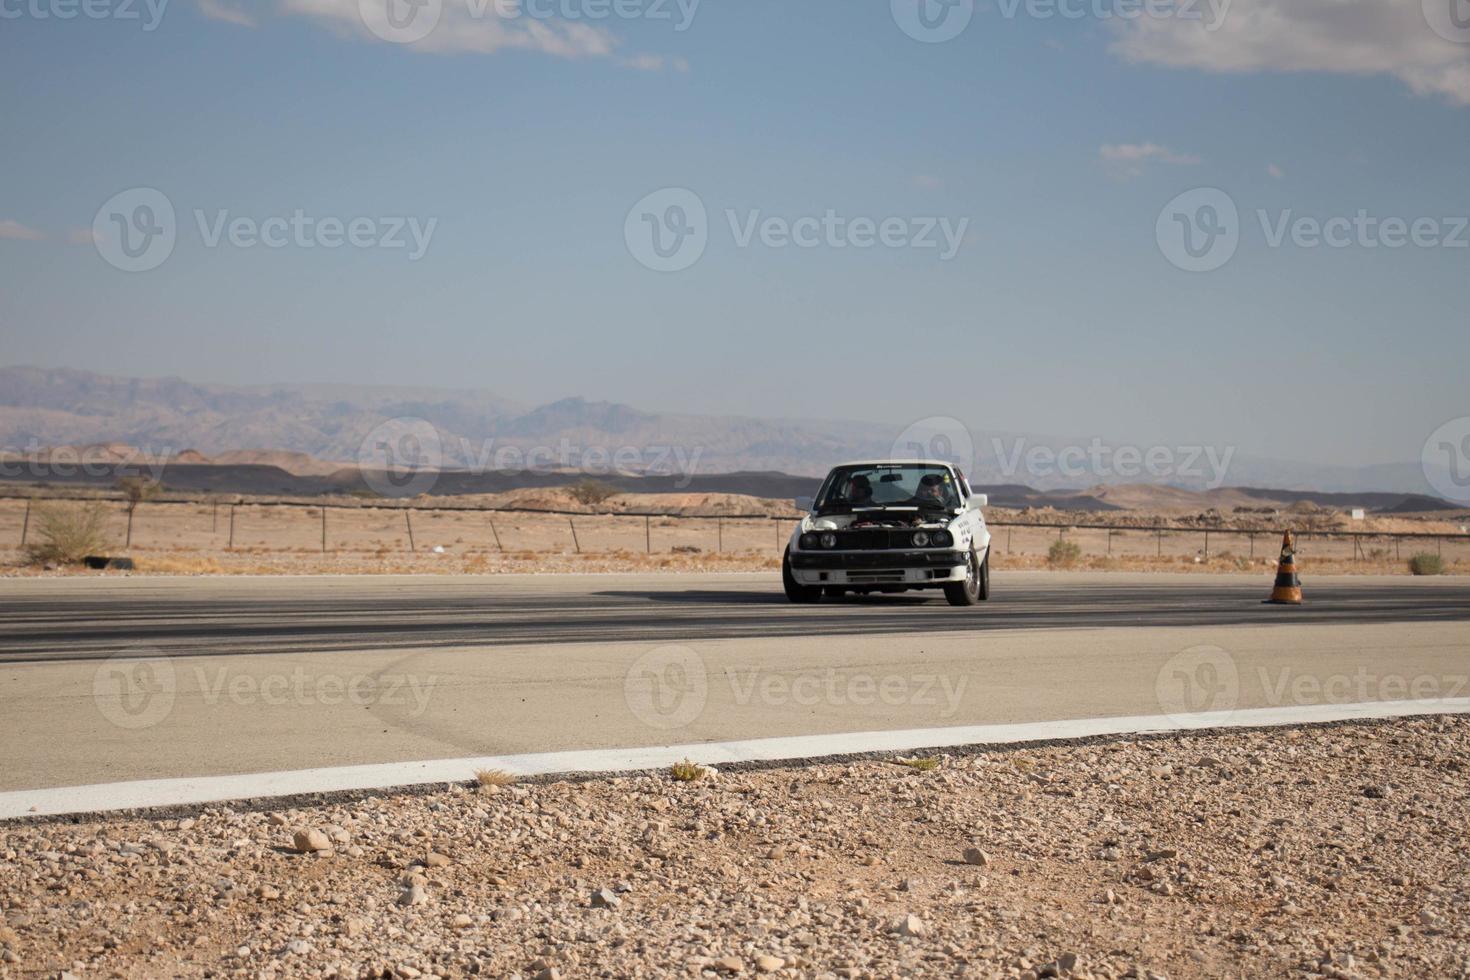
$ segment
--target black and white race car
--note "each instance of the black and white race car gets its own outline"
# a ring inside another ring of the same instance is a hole
[[[809,603],[847,593],[896,592],[920,589],[942,589],[951,605],[968,606],[989,598],[989,552],[991,537],[983,517],[986,495],[972,493],[963,473],[947,462],[922,460],[847,463],[833,468],[815,498],[797,498],[797,507],[810,511],[793,533],[782,562],[785,593],[792,602]]]

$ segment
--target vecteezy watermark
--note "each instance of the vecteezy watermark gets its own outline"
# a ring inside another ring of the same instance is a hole
[[[25,477],[37,480],[66,479],[83,476],[95,479],[147,475],[154,483],[161,483],[166,470],[177,454],[170,448],[154,451],[130,446],[123,449],[109,446],[71,446],[49,447],[32,438],[26,447],[0,447],[0,478],[11,479]]]
[[[733,244],[741,249],[758,246],[775,250],[849,249],[934,250],[941,261],[953,260],[962,244],[971,219],[934,216],[889,216],[880,218],[844,215],[830,208],[819,215],[788,216],[763,214],[759,209],[742,211],[731,208],[722,212]],[[631,208],[624,221],[624,239],[630,253],[643,266],[662,273],[689,269],[704,253],[712,231],[704,201],[688,188],[665,188],[645,196]]]
[[[702,0],[358,0],[359,15],[364,26],[380,39],[394,43],[411,44],[428,38],[445,19],[474,22],[490,20],[512,22],[522,19],[565,22],[571,24],[617,20],[641,20],[655,22],[672,22],[675,32],[683,32],[691,26]]]
[[[21,19],[69,21],[80,17],[91,20],[113,20],[138,23],[144,32],[150,32],[159,27],[170,0],[0,0],[0,20],[17,20]]]
[[[1182,722],[1190,716],[1202,713],[1231,712],[1238,706],[1240,698],[1240,677],[1234,658],[1222,648],[1211,645],[1201,645],[1188,648],[1170,657],[1156,675],[1155,694],[1163,713],[1175,722]]]
[[[1292,666],[1259,666],[1243,673],[1232,654],[1218,646],[1202,645],[1183,650],[1169,658],[1156,674],[1156,696],[1165,716],[1184,726],[1201,714],[1233,713],[1241,704],[1243,683],[1249,681],[1264,707],[1302,707],[1327,704],[1355,704],[1409,700],[1424,702],[1452,702],[1470,694],[1470,676],[1463,674],[1407,674],[1361,665],[1352,671],[1317,672]]]
[[[299,665],[288,672],[244,673],[235,668],[196,666],[182,672],[155,647],[135,647],[108,659],[94,672],[93,699],[103,718],[119,728],[138,730],[157,726],[171,715],[181,687],[187,686],[203,705],[327,707],[346,705],[357,707],[406,707],[408,717],[419,718],[426,710],[439,677],[390,672],[345,674],[309,672]]]
[[[1015,20],[1021,17],[1038,20],[1092,20],[1122,22],[1146,19],[1169,20],[1200,24],[1207,32],[1215,32],[1222,26],[1233,0],[997,0],[996,6],[1003,19]],[[958,37],[969,26],[975,11],[975,0],[890,0],[890,10],[896,24],[909,37],[925,43],[939,43]]]
[[[364,438],[360,444],[357,458],[359,471],[366,485],[381,497],[397,499],[413,497],[432,490],[444,468],[443,448],[438,429],[427,420],[415,417],[397,417],[378,424]]]
[[[764,667],[728,667],[721,674],[728,687],[728,703],[744,708],[756,704],[776,708],[853,707],[863,708],[876,706],[932,708],[938,720],[951,719],[959,710],[969,678],[926,673],[876,675],[864,672],[843,672],[834,668],[774,671]],[[648,726],[663,731],[687,727],[701,717],[710,699],[712,680],[704,660],[696,651],[682,645],[658,646],[637,658],[625,673],[624,700],[633,716]]]
[[[701,258],[708,244],[709,232],[708,216],[703,201],[692,191],[685,188],[665,188],[646,195],[631,208],[625,220],[624,237],[628,250],[639,263],[652,270],[660,272],[677,272],[688,268]]]
[[[973,438],[967,426],[952,417],[932,416],[912,423],[893,441],[888,458],[895,460],[928,460],[946,462],[968,474],[973,471],[976,458]]]
[[[165,720],[172,711],[177,691],[177,677],[172,662],[155,647],[136,646],[105,660],[93,674],[93,700],[99,711],[107,721],[120,728],[134,730],[151,727]]]
[[[779,672],[750,668],[745,670],[733,669],[726,671],[734,703],[742,707],[755,703],[775,707],[869,707],[874,706],[935,708],[934,718],[942,720],[951,718],[958,712],[969,678],[925,673],[876,675],[864,672],[844,673],[832,668],[811,671]]]
[[[1207,272],[1222,268],[1234,255],[1240,242],[1240,224],[1238,211],[1232,198],[1222,190],[1215,188],[1198,188],[1179,195],[1164,206],[1156,220],[1156,242],[1166,259],[1180,269],[1192,272]]]
[[[405,498],[429,492],[446,471],[476,476],[491,472],[512,476],[524,473],[574,472],[589,477],[628,475],[673,477],[675,489],[687,488],[695,476],[704,449],[669,445],[632,446],[579,445],[564,437],[555,446],[500,443],[493,437],[476,443],[465,437],[448,437],[429,421],[418,417],[398,417],[380,422],[361,441],[357,457],[358,468],[367,486],[382,497]]]
[[[1470,44],[1470,0],[1422,0],[1422,9],[1425,21],[1435,33],[1446,40],[1460,44]]]
[[[690,648],[678,645],[667,645],[648,651],[635,660],[625,675],[624,690],[625,703],[635,718],[654,729],[665,730],[685,727],[698,719],[705,709],[708,697],[708,674],[702,657]]]
[[[1236,447],[1154,445],[1150,446],[1110,445],[1095,437],[1086,445],[1070,445],[1059,448],[1045,445],[1028,445],[1026,437],[1016,437],[1007,446],[1004,438],[992,438],[991,443],[1001,475],[1008,480],[1022,474],[1043,479],[1057,477],[1074,481],[1152,478],[1175,480],[1185,479],[1201,483],[1205,489],[1216,489],[1224,484]]]
[[[926,43],[940,43],[951,40],[965,31],[973,17],[975,9],[975,0],[890,0],[891,15],[900,29],[912,39]]]
[[[1456,700],[1470,693],[1470,676],[1459,674],[1448,675],[1384,673],[1360,665],[1354,672],[1320,675],[1285,667],[1274,670],[1259,666],[1256,672],[1267,706],[1359,703],[1410,700],[1435,702]]]
[[[413,216],[316,216],[298,208],[287,214],[261,218],[233,214],[227,209],[193,209],[192,214],[202,247],[213,249],[227,247],[244,250],[260,247],[273,250],[288,248],[333,250],[338,248],[402,250],[409,261],[418,261],[426,254],[438,224],[438,218],[421,219]],[[143,272],[158,268],[173,254],[180,228],[172,201],[156,188],[138,187],[119,192],[101,206],[93,219],[92,240],[106,262],[125,272]]]
[[[1412,218],[1376,215],[1365,209],[1357,209],[1354,214],[1322,218],[1298,214],[1292,209],[1274,211],[1259,208],[1255,212],[1264,245],[1269,248],[1396,250],[1404,247],[1470,249],[1470,216],[1422,216]],[[1221,268],[1234,256],[1246,231],[1234,199],[1218,188],[1199,188],[1180,195],[1165,205],[1156,222],[1156,237],[1161,252],[1175,267],[1192,272],[1208,272]]]
[[[1423,471],[1428,483],[1443,499],[1470,506],[1470,415],[1446,421],[1425,440],[1421,455]]]

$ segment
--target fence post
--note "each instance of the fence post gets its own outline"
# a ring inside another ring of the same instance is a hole
[[[125,542],[125,548],[131,548],[131,540],[135,507],[129,506],[127,510],[127,524]]]
[[[1207,563],[1209,559],[1209,531],[1207,528],[1204,532],[1204,558]]]
[[[575,528],[574,519],[569,514],[568,519],[574,544],[574,552],[580,555],[580,547]]]
[[[212,516],[211,535],[217,533],[218,513],[218,502],[217,499],[212,502]]]
[[[1107,534],[1107,555],[1111,556],[1112,551],[1113,529],[1109,527]]]
[[[492,517],[487,516],[487,520],[495,540],[497,546],[497,550],[502,553],[504,552],[503,546],[500,539]]]
[[[645,532],[646,554],[651,554],[651,515],[645,515]]]
[[[321,550],[324,554],[327,549],[327,509],[324,504],[321,509]]]
[[[1008,555],[1013,553],[1011,536],[1014,528],[1007,527],[1007,533],[1006,552]]]
[[[717,520],[717,553],[722,553],[723,549],[723,518],[719,517]]]
[[[416,552],[416,547],[411,520],[411,508],[405,508],[404,511],[407,530],[411,552]]]
[[[235,513],[236,505],[231,502],[229,513],[229,537],[227,546],[227,550],[233,550],[235,531]]]
[[[1161,557],[1162,553],[1162,529],[1157,527],[1156,532],[1157,538],[1156,557]]]
[[[1249,557],[1253,560],[1254,554],[1254,534],[1250,533],[1248,536],[1249,542]]]
[[[31,500],[27,498],[25,509],[20,545],[23,549],[25,547],[27,540],[29,520],[31,509]]]

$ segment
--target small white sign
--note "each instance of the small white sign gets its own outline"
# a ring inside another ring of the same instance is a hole
[[[1362,508],[1353,508],[1351,511],[1351,519],[1355,521],[1361,521],[1365,519],[1365,510]]]

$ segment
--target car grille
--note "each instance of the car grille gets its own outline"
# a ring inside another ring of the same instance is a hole
[[[899,547],[911,547],[912,530],[873,529],[837,531],[837,550],[882,550]]]

